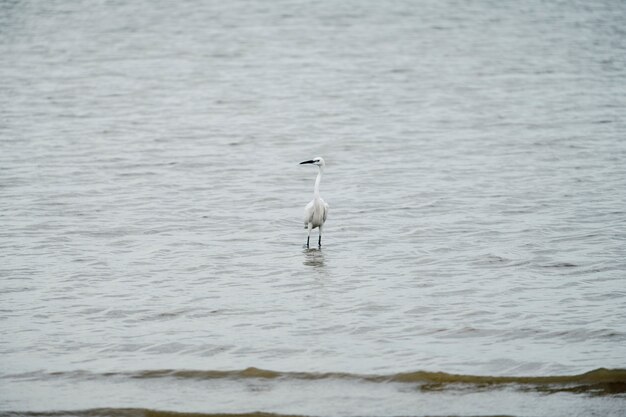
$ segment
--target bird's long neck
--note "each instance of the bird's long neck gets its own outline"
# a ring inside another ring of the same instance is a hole
[[[315,198],[318,199],[320,198],[320,193],[319,191],[320,185],[323,169],[322,167],[319,167],[319,169],[317,177],[315,182],[314,195]]]

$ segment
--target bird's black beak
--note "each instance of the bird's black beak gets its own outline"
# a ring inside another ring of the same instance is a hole
[[[304,161],[299,164],[312,164],[316,162],[313,160],[307,160],[309,161]]]

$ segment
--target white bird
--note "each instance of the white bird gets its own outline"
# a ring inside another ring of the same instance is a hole
[[[318,166],[318,174],[315,183],[313,200],[305,206],[304,227],[308,229],[307,248],[309,247],[309,242],[312,229],[319,228],[319,235],[318,244],[321,248],[322,230],[329,210],[329,206],[320,196],[319,190],[323,169],[325,165],[324,159],[320,157],[317,157],[311,160],[301,162],[300,164],[312,164]]]

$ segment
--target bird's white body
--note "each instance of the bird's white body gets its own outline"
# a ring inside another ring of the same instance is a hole
[[[300,163],[303,164],[313,164],[318,166],[319,170],[315,183],[313,200],[306,205],[304,216],[304,227],[308,229],[307,248],[309,245],[311,230],[319,227],[319,236],[318,243],[321,247],[321,239],[323,227],[326,220],[329,209],[329,205],[321,198],[319,190],[322,175],[325,164],[323,158],[318,157],[314,159]]]
[[[320,197],[315,199],[308,203],[305,208],[304,223],[304,227],[307,228],[311,225],[311,228],[314,229],[322,226],[326,220],[329,207],[327,203]]]

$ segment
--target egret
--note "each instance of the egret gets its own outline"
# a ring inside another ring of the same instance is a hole
[[[319,190],[323,169],[325,165],[324,159],[320,157],[317,157],[311,160],[301,162],[300,164],[312,164],[318,166],[318,174],[315,183],[313,200],[306,205],[304,219],[304,227],[308,229],[307,248],[309,247],[309,242],[312,229],[319,228],[319,233],[318,244],[321,248],[322,231],[329,209],[329,205],[321,198]]]

